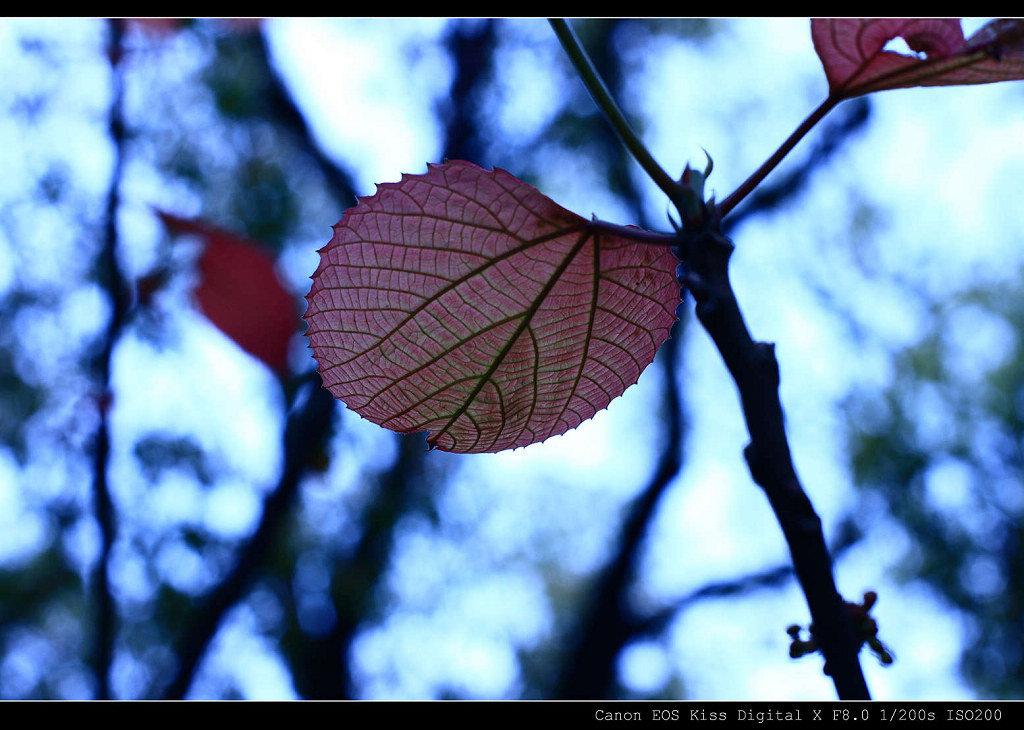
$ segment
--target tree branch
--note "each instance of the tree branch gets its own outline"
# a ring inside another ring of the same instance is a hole
[[[112,403],[111,381],[112,353],[127,318],[129,305],[126,283],[117,258],[119,233],[117,215],[119,207],[125,137],[123,110],[123,78],[119,63],[123,53],[121,20],[112,19],[106,24],[110,35],[108,50],[113,91],[109,114],[108,128],[114,151],[114,164],[106,200],[104,244],[100,254],[100,277],[111,303],[111,314],[96,365],[101,389],[99,400],[99,423],[94,443],[94,470],[92,491],[101,540],[100,554],[93,571],[93,592],[96,614],[96,630],[93,647],[92,666],[97,681],[96,698],[110,699],[109,673],[112,661],[115,631],[116,611],[110,590],[108,569],[110,556],[116,536],[115,516],[107,478],[111,445],[109,421],[109,414]]]
[[[783,410],[778,395],[780,375],[773,344],[754,341],[747,329],[729,280],[727,267],[734,245],[720,232],[720,220],[709,211],[709,226],[701,231],[683,234],[681,247],[690,271],[683,278],[696,300],[696,315],[714,342],[737,386],[751,441],[743,451],[752,477],[763,489],[775,513],[789,546],[796,573],[809,605],[816,636],[826,659],[825,671],[833,677],[840,699],[870,699],[857,657],[859,645],[855,638],[845,605],[835,586],[831,559],[824,538],[820,521],[796,474],[785,431]]]
[[[231,572],[206,597],[178,644],[177,653],[179,669],[163,694],[163,699],[183,699],[190,686],[196,669],[227,610],[239,600],[251,584],[254,573],[266,556],[279,526],[288,513],[302,478],[312,458],[322,446],[331,429],[335,400],[329,391],[321,385],[319,376],[314,373],[314,382],[305,404],[294,409],[288,419],[284,435],[284,466],[278,484],[265,499],[260,523],[252,536],[240,550],[238,560]]]
[[[722,232],[722,217],[745,197],[838,101],[831,98],[814,111],[765,163],[718,207],[703,201],[703,187],[710,165],[703,175],[687,169],[679,183],[671,180],[631,129],[578,40],[564,20],[551,20],[552,27],[598,106],[632,154],[678,209],[683,225],[679,234],[680,282],[693,292],[698,319],[712,338],[736,384],[751,440],[744,452],[753,479],[762,487],[779,521],[793,557],[795,571],[807,599],[815,629],[815,637],[826,659],[825,671],[832,676],[841,699],[869,699],[869,695],[857,657],[859,647],[844,603],[836,588],[829,554],[819,520],[797,477],[788,444],[778,392],[780,377],[773,344],[755,342],[747,329],[729,281],[728,264],[734,246]]]
[[[274,121],[291,131],[296,137],[301,148],[312,160],[323,175],[334,198],[343,209],[353,206],[357,201],[357,196],[351,173],[329,157],[314,137],[305,117],[296,104],[290,91],[271,59],[265,33],[261,31],[258,38],[256,59],[262,66],[267,80],[266,93],[266,103],[275,117]]]
[[[228,575],[208,594],[178,643],[179,669],[162,695],[166,699],[182,698],[187,693],[197,668],[226,612],[245,594],[265,556],[274,536],[289,510],[311,456],[328,435],[335,401],[331,393],[324,388],[316,372],[309,374],[315,383],[314,391],[302,409],[292,412],[283,435],[285,463],[277,485],[265,500],[261,521],[252,537],[239,551],[238,561]],[[262,75],[266,80],[265,100],[267,113],[274,122],[293,134],[303,152],[309,156],[322,174],[332,195],[342,208],[353,206],[357,198],[351,174],[327,155],[315,139],[307,122],[271,59],[265,35],[261,32],[255,44],[255,59],[262,67]]]
[[[480,133],[481,128],[477,118],[480,114],[481,98],[493,69],[493,54],[497,39],[497,22],[493,19],[474,21],[464,19],[451,23],[443,42],[455,68],[454,77],[448,93],[439,103],[438,114],[444,126],[443,154],[445,158],[468,160],[480,163],[485,152],[486,144]]]
[[[638,619],[629,603],[629,590],[636,579],[636,570],[643,544],[662,498],[682,467],[686,423],[681,391],[676,375],[681,361],[688,318],[684,315],[674,327],[671,339],[663,345],[657,360],[664,382],[662,393],[663,440],[655,469],[647,484],[634,500],[619,531],[615,553],[598,575],[583,610],[573,646],[564,659],[551,697],[592,699],[613,696],[617,657],[634,634]],[[593,130],[598,158],[606,161],[611,188],[619,193],[639,225],[647,229],[641,192],[629,172],[632,159],[609,126],[597,125]],[[618,94],[627,82],[615,46],[615,34],[624,21],[609,21],[591,28],[598,37],[594,42],[593,65],[612,90]],[[636,227],[616,226],[595,220],[590,225],[631,237],[639,231]],[[674,246],[679,242],[674,235],[650,234],[649,244]]]
[[[581,624],[576,643],[561,670],[554,696],[563,699],[593,699],[606,696],[614,678],[615,659],[629,639],[635,636],[638,619],[628,607],[627,590],[634,576],[642,542],[660,499],[681,468],[684,427],[680,394],[675,375],[682,348],[681,322],[673,336],[664,347],[663,371],[666,381],[663,404],[666,420],[666,439],[657,467],[648,484],[635,500],[621,529],[615,557],[602,571]]]

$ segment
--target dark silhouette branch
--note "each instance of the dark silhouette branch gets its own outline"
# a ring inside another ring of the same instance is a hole
[[[196,669],[225,614],[246,592],[258,567],[263,563],[279,527],[289,512],[300,483],[312,460],[323,447],[325,440],[330,433],[336,400],[321,384],[319,376],[314,373],[312,387],[304,404],[294,408],[288,419],[284,435],[284,466],[277,485],[264,500],[262,516],[256,531],[240,549],[238,560],[229,574],[204,598],[177,646],[178,671],[163,693],[163,699],[183,699],[190,686]]]
[[[762,487],[781,526],[793,559],[795,571],[809,606],[817,640],[826,659],[825,671],[833,677],[840,699],[870,699],[857,656],[859,648],[843,601],[835,586],[832,565],[819,518],[802,487],[794,467],[785,430],[783,410],[778,395],[780,375],[773,344],[754,341],[747,328],[729,280],[728,265],[734,246],[720,231],[720,220],[708,209],[705,229],[683,234],[681,247],[690,271],[684,278],[696,301],[696,315],[715,344],[737,386],[751,441],[743,452],[754,481]]]
[[[466,160],[481,163],[485,145],[480,133],[478,117],[482,94],[492,73],[492,60],[496,39],[496,22],[492,18],[478,21],[458,20],[451,25],[444,42],[455,67],[455,75],[446,100],[439,111],[445,126],[443,149],[445,158]]]
[[[869,699],[869,695],[857,657],[858,649],[845,604],[835,587],[831,561],[819,519],[800,483],[791,458],[778,391],[780,376],[773,345],[752,340],[731,287],[727,267],[734,246],[722,231],[722,215],[733,208],[834,104],[825,103],[815,111],[769,160],[720,206],[704,201],[704,180],[711,171],[710,160],[703,174],[687,168],[679,182],[669,179],[631,128],[584,49],[565,21],[551,20],[552,27],[593,98],[632,155],[671,200],[679,212],[683,226],[679,233],[680,280],[695,296],[697,317],[713,340],[737,387],[751,440],[744,452],[753,480],[762,487],[776,515],[790,549],[796,573],[810,607],[816,639],[826,659],[826,672],[832,676],[841,699]]]
[[[354,696],[350,681],[349,649],[358,629],[369,616],[373,595],[389,565],[394,543],[394,529],[400,518],[409,511],[416,485],[422,478],[425,458],[428,453],[424,437],[420,435],[397,435],[398,452],[392,466],[381,476],[374,501],[363,518],[364,531],[351,558],[338,568],[332,578],[331,589],[339,619],[333,633],[340,648],[344,662],[343,685],[347,697]]]
[[[290,648],[285,653],[297,692],[306,699],[337,700],[356,698],[349,657],[350,648],[361,626],[372,616],[374,599],[390,561],[394,545],[394,528],[402,516],[409,513],[419,489],[427,450],[422,435],[396,435],[398,452],[393,462],[375,478],[372,489],[373,499],[358,520],[363,529],[356,544],[349,552],[331,561],[330,604],[333,609],[333,622],[323,631],[306,631],[300,623],[298,613],[300,597],[294,580],[289,583],[289,591],[283,602],[289,612],[289,627],[280,642]]]
[[[323,175],[333,196],[342,208],[346,209],[356,204],[357,200],[356,190],[351,173],[328,156],[315,138],[303,114],[299,109],[288,87],[271,59],[265,34],[260,32],[258,36],[256,59],[262,66],[267,83],[265,102],[274,118],[273,121],[291,132],[297,140],[301,149],[314,163]]]
[[[355,696],[348,653],[357,632],[370,613],[374,594],[388,567],[394,544],[394,528],[401,516],[409,512],[416,485],[421,480],[427,451],[422,436],[398,435],[397,439],[398,452],[393,463],[379,475],[372,502],[361,519],[362,533],[352,553],[334,563],[331,580],[331,596],[336,619],[329,631],[321,637],[296,636],[306,660],[291,663],[296,687],[305,697],[313,699],[347,699]],[[446,106],[438,110],[446,127],[444,148],[446,157],[471,160],[479,157],[483,145],[475,112],[479,104],[478,97],[491,71],[491,59],[496,41],[495,20],[455,21],[450,27],[444,44],[455,65],[455,73]],[[332,164],[320,154],[297,113],[287,115],[293,129],[301,134],[304,148],[317,155],[322,169]],[[277,94],[283,98],[288,93],[282,83]],[[290,106],[281,100],[276,106],[284,108]]]
[[[251,585],[273,539],[289,510],[310,458],[328,435],[335,401],[332,395],[323,388],[318,375],[311,373],[317,387],[303,408],[289,416],[284,435],[285,463],[278,484],[265,500],[260,524],[250,540],[239,549],[238,561],[226,578],[208,594],[178,643],[178,671],[162,695],[167,699],[185,697],[196,669],[225,614],[244,594]],[[272,121],[292,134],[304,154],[308,155],[323,175],[329,189],[341,208],[352,206],[357,198],[351,174],[326,154],[316,140],[284,81],[271,60],[265,34],[258,33],[255,44],[255,61],[261,65],[266,87],[264,95],[265,111]]]
[[[100,385],[99,408],[99,423],[93,446],[94,469],[92,494],[100,533],[100,553],[93,571],[93,590],[96,618],[92,665],[97,682],[96,698],[110,699],[109,673],[112,661],[115,632],[116,610],[110,589],[108,568],[111,551],[116,537],[115,517],[108,481],[108,472],[111,442],[110,437],[109,414],[113,399],[111,388],[112,353],[128,315],[129,303],[125,279],[120,267],[117,254],[119,235],[117,216],[119,206],[125,138],[123,111],[123,78],[119,63],[123,52],[121,20],[110,20],[107,24],[109,34],[108,57],[110,62],[113,91],[109,114],[108,129],[114,150],[114,164],[106,200],[104,240],[100,256],[99,276],[111,302],[111,313],[96,365]]]
[[[635,500],[620,531],[617,549],[613,558],[600,574],[569,657],[563,665],[553,696],[564,699],[595,699],[605,697],[613,683],[617,655],[636,632],[639,619],[628,605],[628,589],[634,577],[642,543],[661,497],[681,470],[684,429],[680,392],[674,378],[683,345],[677,324],[676,334],[662,349],[665,381],[663,406],[666,419],[666,440],[655,471],[647,485]]]
[[[650,482],[637,498],[621,530],[615,555],[601,573],[572,650],[561,670],[554,696],[568,698],[593,698],[607,696],[614,680],[615,660],[621,649],[639,633],[646,633],[652,619],[635,615],[627,605],[627,592],[633,580],[637,552],[661,495],[680,469],[685,428],[680,393],[674,376],[680,360],[685,321],[682,317],[666,347],[661,364],[666,370],[665,403],[669,438],[659,458],[659,465]],[[849,105],[849,112],[823,128],[818,142],[798,167],[781,176],[771,185],[758,189],[727,221],[733,225],[776,207],[796,196],[806,187],[812,172],[829,159],[842,142],[867,121],[870,107],[866,98]],[[601,126],[597,132],[603,151],[598,155],[608,160],[609,174],[643,228],[647,228],[639,192],[628,171],[629,158],[610,128]],[[611,21],[591,30],[594,49],[592,60],[597,71],[614,93],[620,93],[624,78],[614,40],[621,21]],[[768,581],[782,582],[793,574],[792,566],[784,566],[749,578],[752,584]],[[707,587],[707,592],[696,597],[711,597],[717,591],[729,590],[730,582]],[[746,584],[741,582],[731,584],[739,592]],[[594,226],[607,226],[604,222],[594,220]],[[665,245],[659,238],[651,243]]]
[[[363,531],[353,553],[335,563],[331,579],[331,594],[336,619],[327,634],[319,637],[296,636],[305,660],[292,662],[293,674],[298,691],[309,699],[348,699],[354,696],[348,655],[352,642],[370,610],[374,593],[389,564],[394,542],[394,528],[401,516],[409,511],[414,486],[422,476],[426,451],[422,436],[400,435],[397,439],[398,453],[390,467],[379,476],[374,498],[361,520]],[[481,156],[483,146],[476,114],[480,94],[491,72],[496,35],[496,21],[488,19],[480,21],[455,21],[450,25],[444,43],[456,69],[446,104],[437,110],[445,126],[444,156],[455,159],[476,160]],[[284,85],[268,62],[268,67],[274,78],[274,107],[282,112],[279,116],[299,136],[302,147],[312,155],[332,185],[339,200],[351,189],[351,176],[334,174],[335,165],[319,149]],[[355,192],[349,192],[351,200],[355,200]]]

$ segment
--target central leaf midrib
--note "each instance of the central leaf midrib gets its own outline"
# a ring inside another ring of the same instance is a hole
[[[440,431],[426,440],[433,448],[438,441],[466,411],[503,362],[511,349],[525,330],[530,326],[532,319],[547,296],[558,282],[561,276],[593,233],[585,226],[581,236],[554,273],[528,310],[524,312],[522,322],[508,339],[505,345],[497,355],[487,372],[482,375],[476,386]],[[470,449],[475,448],[482,434],[478,431],[477,436]],[[532,400],[536,404],[536,391]]]
[[[428,369],[432,366],[448,357],[453,351],[465,347],[474,340],[506,324],[521,319],[524,315],[520,312],[497,321],[490,323],[485,327],[475,332],[471,336],[452,347],[441,352],[435,356],[411,369],[403,376],[403,380]],[[445,386],[432,391],[414,403],[389,418],[381,426],[401,418],[412,412],[449,387],[465,381],[475,380],[477,376],[467,376],[451,382]],[[375,398],[390,389],[399,385],[402,380],[392,381],[373,396]],[[363,378],[361,377],[344,382],[357,382]]]
[[[539,245],[565,235],[588,230],[588,224],[581,219],[581,224],[564,228],[524,242],[520,245],[492,258],[488,258],[483,264],[460,277],[451,281],[448,285],[440,289],[429,297],[424,298],[423,303],[408,312],[407,316],[395,325],[390,331],[383,335],[372,345],[354,354],[346,360],[332,365],[322,371],[325,373],[343,365],[370,352],[382,342],[392,337],[432,303],[447,293],[460,286],[469,280],[481,274],[498,263],[506,259],[528,250],[534,246]],[[422,272],[407,272],[411,274],[417,274]],[[373,395],[374,399],[381,391]],[[407,271],[401,269],[395,271]]]

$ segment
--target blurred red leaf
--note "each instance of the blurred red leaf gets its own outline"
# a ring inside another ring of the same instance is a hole
[[[151,17],[147,18],[127,18],[122,21],[129,27],[157,36],[169,36],[178,32],[184,25],[185,21],[181,18],[164,18]]]
[[[126,18],[121,21],[128,27],[140,30],[155,36],[171,36],[188,26],[195,19],[185,18],[168,18],[148,17],[146,18]],[[260,30],[264,19],[256,17],[249,17],[245,18],[220,18],[215,20],[219,25],[231,32],[241,33],[256,32]]]
[[[813,19],[811,25],[813,43],[824,68],[832,97],[846,98],[881,90],[919,86],[935,86],[990,83],[1024,78],[1024,21],[1012,19],[995,20],[985,25],[969,39],[965,40],[959,19],[902,19],[898,18],[868,19]],[[924,55],[920,57],[883,50],[887,43],[898,37],[903,38],[911,50]]]
[[[669,335],[679,291],[674,272],[677,261],[668,248],[635,243],[627,234],[614,235],[560,206],[503,170],[487,171],[466,161],[430,166],[424,175],[404,175],[400,182],[378,185],[378,192],[347,211],[321,256],[307,300],[308,333],[325,387],[363,417],[399,432],[431,431],[427,442],[445,451],[492,452],[529,445],[575,428],[634,384]]]
[[[287,374],[288,349],[290,338],[298,329],[299,320],[293,298],[281,282],[275,270],[274,259],[255,242],[200,221],[186,219],[161,211],[156,212],[170,232],[195,234],[205,240],[204,248],[198,262],[200,280],[194,292],[195,299],[200,309],[209,320],[244,350],[262,361],[279,374]]]

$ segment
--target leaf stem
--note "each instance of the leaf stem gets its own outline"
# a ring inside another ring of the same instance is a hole
[[[617,224],[593,218],[588,226],[591,230],[608,233],[620,237],[642,244],[668,247],[679,246],[679,240],[678,235],[652,231],[637,227]]]
[[[611,125],[622,142],[640,165],[668,197],[674,201],[679,198],[680,187],[657,162],[634,131],[625,116],[612,97],[610,92],[575,34],[565,19],[549,18],[549,22],[563,47],[595,102]]]
[[[733,192],[722,201],[717,207],[719,216],[724,217],[744,199],[781,161],[812,128],[833,108],[846,97],[830,96],[813,111],[766,161]]]

